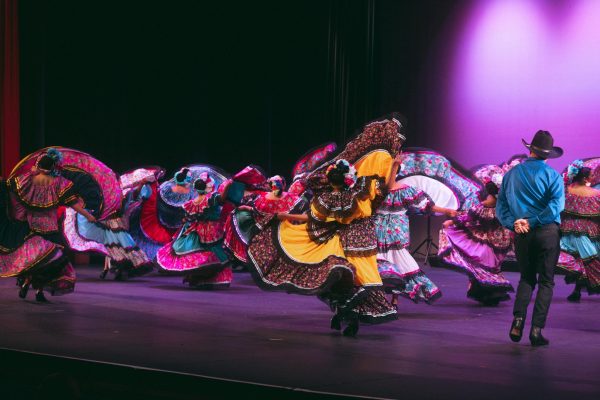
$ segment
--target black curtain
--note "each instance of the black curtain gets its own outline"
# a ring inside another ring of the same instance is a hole
[[[330,129],[335,133],[339,143],[345,142],[352,131],[356,129],[366,121],[374,117],[375,103],[374,77],[375,71],[375,0],[331,0],[330,5],[328,35],[328,89],[329,93],[328,110]]]
[[[427,47],[451,2],[428,0],[421,2],[397,2],[390,0],[314,0],[291,2],[268,0],[257,2],[238,1],[202,2],[187,0],[106,1],[100,2],[24,0],[20,6],[22,154],[26,154],[42,146],[59,145],[77,148],[94,155],[119,172],[144,164],[160,164],[172,172],[184,164],[196,162],[214,164],[233,172],[252,162],[264,167],[268,173],[288,175],[295,160],[309,148],[332,139],[342,145],[365,121],[396,109],[409,116],[410,144],[419,144],[419,118],[429,118],[419,110],[419,70],[427,55]]]

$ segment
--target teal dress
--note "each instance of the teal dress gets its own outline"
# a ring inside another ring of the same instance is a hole
[[[566,193],[565,209],[562,214],[561,231],[562,235],[560,243],[561,249],[558,265],[566,274],[565,279],[567,283],[577,283],[588,290],[588,294],[600,294],[600,190],[595,196],[580,196],[570,193]]]

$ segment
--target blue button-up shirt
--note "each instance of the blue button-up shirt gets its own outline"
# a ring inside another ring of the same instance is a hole
[[[496,207],[496,215],[499,221],[507,228],[514,230],[514,222],[520,218],[527,219],[531,228],[554,222],[560,224],[560,213],[564,208],[565,198],[563,181],[559,173],[549,166],[542,160],[535,158],[529,158],[513,168],[505,175],[498,195]]]

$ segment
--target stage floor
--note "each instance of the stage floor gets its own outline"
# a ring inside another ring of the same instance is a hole
[[[427,275],[443,290],[443,297],[433,306],[401,300],[398,321],[378,326],[362,326],[358,338],[346,338],[329,329],[330,310],[315,298],[259,290],[248,273],[236,273],[231,288],[219,291],[197,291],[184,286],[179,277],[167,277],[154,274],[125,282],[100,281],[98,267],[77,267],[79,278],[75,293],[67,296],[50,298],[51,304],[36,304],[30,291],[28,301],[19,300],[14,279],[0,280],[0,347],[164,370],[340,394],[389,398],[411,398],[513,399],[527,398],[550,399],[600,399],[600,297],[584,296],[578,305],[565,300],[570,291],[559,275],[545,335],[552,341],[548,348],[532,348],[525,339],[519,344],[510,343],[507,333],[511,320],[511,302],[492,308],[482,307],[465,297],[467,278],[459,273],[437,268],[426,268]],[[508,277],[516,287],[517,273],[507,273]]]

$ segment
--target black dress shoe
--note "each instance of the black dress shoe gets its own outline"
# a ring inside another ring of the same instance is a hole
[[[106,279],[105,278],[109,270],[108,269],[104,269],[99,276],[101,280],[102,279]]]
[[[355,337],[357,334],[359,330],[359,323],[358,316],[354,316],[354,317],[350,319],[348,324],[346,328],[343,331],[343,336],[350,337]]]
[[[522,318],[514,318],[511,327],[509,334],[510,339],[514,342],[518,342],[521,340],[523,333],[524,323],[524,319]]]
[[[577,291],[572,292],[567,298],[568,301],[571,302],[579,302],[581,298],[581,292]]]
[[[331,329],[339,331],[340,329],[341,331],[341,321],[342,319],[340,315],[336,313],[333,316],[331,319],[330,326]]]
[[[25,299],[27,295],[30,286],[31,285],[27,284],[22,286],[21,287],[19,291],[18,296],[23,299]]]
[[[549,340],[544,337],[541,332],[542,328],[533,326],[532,327],[529,338],[532,346],[542,346],[549,345]]]
[[[42,303],[49,303],[49,302],[46,298],[43,292],[37,292],[36,295],[36,301]]]

